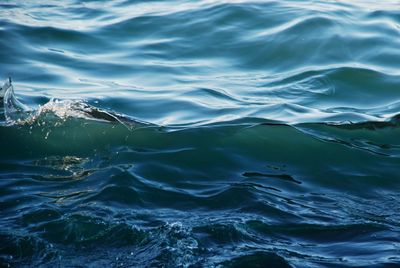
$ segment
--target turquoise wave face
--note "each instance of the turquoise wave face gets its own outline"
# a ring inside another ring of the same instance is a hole
[[[400,184],[400,53],[400,14],[397,1],[304,1],[83,1],[3,1],[0,5],[0,74],[6,82],[0,92],[0,266],[75,266],[90,265],[96,267],[258,267],[395,266],[400,264],[399,192]]]

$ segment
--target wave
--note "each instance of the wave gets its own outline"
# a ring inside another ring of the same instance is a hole
[[[398,109],[398,102],[394,103],[388,106],[376,107],[369,109],[342,108],[328,109],[324,112],[293,104],[273,104],[268,108],[276,111],[285,107],[286,112],[296,117],[298,122],[292,123],[284,121],[267,119],[262,117],[217,118],[212,121],[199,122],[179,125],[172,124],[163,126],[138,120],[131,117],[108,110],[104,110],[91,105],[81,100],[62,100],[52,99],[35,109],[21,103],[15,96],[12,82],[9,78],[0,90],[3,105],[0,114],[3,118],[1,129],[2,134],[5,138],[17,135],[24,140],[33,139],[27,144],[35,144],[42,143],[41,147],[35,146],[31,153],[41,155],[48,153],[57,154],[63,151],[75,154],[80,151],[84,155],[94,149],[110,146],[132,146],[138,139],[146,143],[146,139],[160,139],[159,134],[166,133],[181,133],[185,136],[192,131],[199,131],[204,128],[210,133],[217,131],[226,131],[231,128],[239,129],[248,127],[260,131],[262,126],[270,127],[285,132],[300,131],[300,139],[309,137],[325,143],[332,143],[377,155],[396,158],[400,156],[400,148],[396,140],[396,136],[400,128],[400,114],[396,113]],[[272,174],[256,170],[244,170],[241,175],[248,178],[255,177],[275,178],[302,183],[288,174]],[[244,101],[228,95],[224,92],[205,89],[201,89],[210,94],[239,102]],[[77,178],[91,173],[90,169],[81,173],[71,174],[64,178],[68,180],[70,176]],[[14,146],[13,152],[18,155],[24,151],[23,144]],[[190,144],[185,145],[177,145],[172,151],[180,151],[184,148],[191,148]],[[58,139],[63,139],[67,143],[59,143]],[[273,112],[283,118],[282,113]],[[371,135],[378,131],[381,135]],[[279,87],[280,82],[276,82],[275,86]],[[382,116],[387,113],[391,116]]]
[[[166,125],[172,129],[176,128],[202,126],[219,124],[223,125],[233,121],[249,118],[249,122],[259,119],[293,125],[309,123],[322,123],[338,125],[350,125],[354,128],[359,127],[380,128],[388,126],[398,126],[399,120],[398,108],[400,101],[369,108],[361,108],[341,106],[337,103],[332,107],[321,109],[309,103],[308,97],[315,101],[317,95],[331,95],[335,90],[332,86],[330,75],[340,75],[341,69],[328,75],[309,76],[308,74],[301,74],[278,81],[269,82],[266,86],[270,87],[269,91],[270,99],[266,95],[264,100],[256,97],[248,98],[233,95],[220,89],[202,88],[198,90],[206,94],[206,98],[213,97],[217,98],[220,106],[222,100],[232,103],[256,106],[257,111],[244,114],[251,115],[244,117],[240,114],[232,118],[224,116],[198,122],[188,122],[184,124],[176,124]],[[18,124],[31,124],[39,120],[48,120],[52,117],[64,120],[70,118],[89,120],[112,123],[119,123],[131,129],[137,125],[141,126],[153,124],[115,112],[102,109],[89,104],[82,100],[66,100],[52,99],[35,109],[21,103],[15,96],[13,84],[9,78],[0,89],[0,98],[2,102],[2,110],[3,122],[9,125]],[[207,109],[212,108],[212,102],[204,104]],[[324,76],[319,83],[314,82]],[[297,103],[291,103],[291,99],[295,99]],[[324,105],[323,100],[316,105]],[[309,92],[311,96],[307,96],[304,92]],[[392,93],[393,89],[389,89],[388,94]],[[304,80],[298,77],[305,76]],[[196,97],[199,93],[194,93]]]

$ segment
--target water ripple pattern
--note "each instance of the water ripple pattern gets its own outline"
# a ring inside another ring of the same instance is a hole
[[[396,0],[378,2],[370,0],[196,1],[145,1],[127,0],[105,1],[4,0],[0,2],[0,77],[4,82],[0,92],[0,266],[11,267],[212,267],[383,267],[400,266],[400,2]]]

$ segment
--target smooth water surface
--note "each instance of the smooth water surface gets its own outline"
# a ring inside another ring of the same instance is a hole
[[[0,97],[0,266],[53,267],[372,267],[400,266],[400,1],[339,0],[303,1],[141,1],[130,0],[108,1],[4,1],[0,3],[0,77],[5,81],[10,76],[13,81],[6,83]]]

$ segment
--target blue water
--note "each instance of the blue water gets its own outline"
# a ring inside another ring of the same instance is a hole
[[[136,1],[132,0],[104,1],[4,1],[0,1],[0,76],[4,81],[0,94],[0,266],[21,267],[381,267],[400,266],[400,2],[392,0],[379,2],[366,0],[346,1]]]

